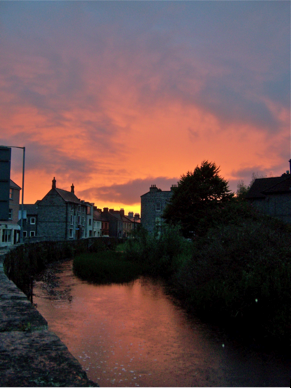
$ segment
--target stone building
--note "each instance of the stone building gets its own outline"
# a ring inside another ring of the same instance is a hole
[[[246,199],[249,201],[261,211],[269,215],[277,218],[288,223],[291,223],[291,176],[288,170],[287,172],[282,175],[283,176],[277,177],[263,178],[255,179],[246,196]]]
[[[86,228],[87,224],[87,206],[85,202],[76,197],[74,190],[74,185],[71,186],[71,191],[67,191],[56,187],[55,177],[52,182],[52,189],[47,193],[43,199],[39,201],[37,205],[38,209],[38,235],[40,238],[44,238],[48,240],[66,240],[84,238],[87,234]]]
[[[156,229],[160,230],[162,226],[162,216],[164,209],[171,198],[173,193],[173,185],[170,191],[162,191],[161,189],[157,188],[155,184],[150,186],[150,191],[146,193],[141,196],[141,225],[151,233],[153,233]]]
[[[38,208],[37,203],[35,204],[24,204],[23,207],[23,234],[24,242],[30,241],[34,241],[37,237],[38,213]],[[21,210],[19,210],[19,219],[18,224],[21,225]]]

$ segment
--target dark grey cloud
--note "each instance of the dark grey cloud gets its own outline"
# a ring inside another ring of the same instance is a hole
[[[166,113],[176,101],[183,107],[200,107],[206,116],[208,112],[217,118],[222,130],[242,123],[264,131],[270,136],[282,130],[283,125],[268,105],[268,101],[289,111],[290,105],[290,7],[287,1],[250,1],[134,2],[0,2],[0,29],[1,39],[0,62],[0,115],[16,115],[20,109],[33,109],[34,115],[43,117],[43,121],[36,124],[23,122],[14,125],[18,137],[5,133],[5,128],[0,122],[0,135],[4,143],[11,142],[18,144],[23,141],[31,151],[27,161],[28,168],[33,169],[38,166],[47,171],[54,171],[70,178],[78,172],[78,181],[89,175],[91,170],[116,174],[114,166],[102,162],[104,155],[119,155],[122,159],[127,153],[126,139],[131,130],[131,119],[138,110],[149,116],[154,110],[159,109]],[[95,150],[94,162],[90,153],[86,159],[77,153],[74,158],[62,151],[61,145],[44,144],[40,135],[56,128],[66,128],[68,143],[73,135],[83,139],[82,146],[89,146]],[[138,182],[133,180],[132,193],[128,188],[131,184],[103,187],[104,193],[99,192],[105,199],[108,189],[115,198],[138,197],[134,188]],[[127,119],[126,123],[114,118],[118,105],[129,95],[127,105],[132,113],[122,112]],[[188,131],[193,140],[200,129],[193,126]],[[248,179],[247,171],[237,171],[238,179]],[[119,133],[124,134],[122,144],[117,144],[114,140]],[[278,153],[284,144],[275,145]],[[140,184],[147,182],[148,187],[152,182],[141,180]],[[70,112],[79,112],[71,117]],[[142,185],[142,191],[149,189]]]
[[[94,187],[78,192],[78,195],[83,198],[95,198],[98,200],[112,202],[117,202],[122,203],[128,205],[132,205],[140,203],[140,196],[148,192],[151,185],[154,184],[159,188],[163,190],[170,190],[172,185],[177,183],[180,180],[177,178],[155,177],[157,178],[136,179],[123,184],[117,184],[109,186]]]

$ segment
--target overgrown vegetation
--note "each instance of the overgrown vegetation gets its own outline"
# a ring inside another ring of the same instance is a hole
[[[88,268],[85,277],[95,279],[104,277],[116,281],[113,272],[122,274],[123,266],[130,264],[138,266],[139,271],[127,266],[126,274],[131,273],[133,279],[141,274],[163,277],[166,281],[170,291],[180,299],[188,310],[210,321],[235,330],[242,336],[248,336],[262,343],[291,346],[291,226],[260,213],[243,199],[244,195],[235,197],[229,194],[226,181],[218,176],[218,168],[213,164],[205,162],[192,173],[182,177],[181,183],[173,196],[175,200],[170,203],[165,213],[167,224],[163,224],[162,233],[150,234],[142,228],[123,244],[117,247],[120,252],[114,256],[112,252],[106,252],[102,255],[87,257]],[[85,257],[80,257],[79,265],[85,270]],[[174,213],[174,204],[179,206],[179,218]],[[183,201],[190,197],[190,205],[184,206]],[[198,194],[192,192],[198,189]],[[182,186],[187,193],[183,193]],[[92,271],[94,265],[97,270]]]
[[[119,283],[124,283],[132,281],[142,274],[142,267],[138,264],[125,260],[123,253],[110,250],[102,250],[102,251],[90,253],[83,253],[75,257],[73,263],[73,270],[76,275],[82,279],[100,284]]]
[[[182,237],[178,226],[166,226],[161,237],[148,234],[145,230],[141,230],[134,240],[130,240],[123,246],[125,257],[134,262],[147,264],[147,273],[165,278],[171,291],[180,299],[188,310],[213,322],[238,330],[241,335],[249,335],[257,341],[290,346],[291,338],[291,227],[273,218],[260,214],[247,203],[233,200],[213,214],[213,224],[204,235],[189,241]]]

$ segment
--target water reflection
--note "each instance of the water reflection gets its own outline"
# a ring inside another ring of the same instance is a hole
[[[102,386],[288,386],[291,374],[290,367],[290,360],[282,360],[270,354],[261,354],[242,348],[195,319],[189,319],[183,310],[177,306],[166,296],[160,283],[144,278],[126,285],[97,286],[77,279],[72,273],[72,262],[65,262],[52,269],[47,270],[41,280],[35,282],[34,299],[38,309],[49,323],[49,328],[59,336],[87,372],[89,378],[97,382]]]

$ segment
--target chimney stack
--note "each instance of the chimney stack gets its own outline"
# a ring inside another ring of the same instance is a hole
[[[74,193],[74,187],[73,182],[71,188],[71,193],[75,194]]]
[[[291,175],[291,158],[289,161],[289,171]]]
[[[56,181],[55,176],[52,181],[52,189],[56,189]]]

